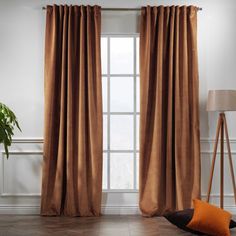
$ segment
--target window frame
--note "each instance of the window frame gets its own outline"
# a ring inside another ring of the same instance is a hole
[[[102,190],[105,193],[111,192],[124,193],[137,193],[138,189],[137,176],[138,176],[137,163],[139,159],[137,157],[139,154],[139,147],[137,147],[137,133],[139,130],[137,127],[137,117],[141,114],[137,109],[137,78],[141,77],[137,71],[137,55],[138,57],[136,48],[137,44],[137,38],[139,38],[139,33],[117,34],[105,34],[101,34],[101,38],[107,38],[107,73],[102,73],[102,78],[105,77],[107,78],[106,83],[107,81],[107,105],[106,112],[103,112],[103,118],[106,114],[107,122],[107,145],[105,149],[103,149],[103,154],[106,154],[107,164],[107,169],[102,171],[107,171],[106,175],[107,177],[106,182],[107,188]],[[111,66],[110,61],[111,63],[110,56],[110,39],[113,38],[125,38],[123,37],[133,38],[133,74],[111,74],[110,71]],[[133,189],[110,189],[110,177],[111,176],[110,169],[110,157],[112,153],[133,153]],[[111,99],[110,90],[110,77],[132,77],[133,81],[133,112],[110,112],[110,103]],[[133,118],[133,150],[111,150],[110,145],[110,139],[111,119],[111,115],[131,115]]]

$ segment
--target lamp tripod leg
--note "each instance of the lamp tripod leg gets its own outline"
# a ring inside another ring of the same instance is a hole
[[[232,158],[230,145],[228,131],[227,124],[225,116],[224,117],[225,129],[226,140],[228,152],[229,162],[230,169],[232,181],[234,193],[235,204],[236,202],[236,189],[235,178],[234,174],[233,163]]]
[[[224,114],[222,113],[220,114],[222,122],[221,123],[221,139],[220,156],[220,208],[224,209],[224,118],[223,120]]]
[[[206,201],[209,202],[210,198],[211,191],[212,185],[212,183],[214,171],[216,156],[218,144],[219,136],[220,133],[222,120],[220,116],[218,118],[217,130],[216,131],[215,143],[214,147],[212,163],[211,167],[210,176],[208,187],[208,190],[207,197]]]

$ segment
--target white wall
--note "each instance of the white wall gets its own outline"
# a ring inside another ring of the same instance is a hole
[[[204,8],[198,14],[198,36],[200,83],[200,101],[201,109],[200,113],[201,127],[202,161],[202,195],[206,193],[212,150],[213,139],[215,132],[216,114],[208,114],[205,110],[207,91],[211,89],[236,89],[236,28],[234,24],[236,20],[236,1],[232,0],[172,1],[143,1],[126,0],[114,1],[54,1],[40,0],[36,1],[26,0],[17,1],[4,0],[0,2],[0,101],[6,103],[16,112],[23,131],[22,133],[16,132],[14,144],[11,149],[11,156],[9,160],[2,158],[0,162],[0,213],[37,213],[39,209],[42,153],[43,121],[43,66],[45,11],[40,10],[43,5],[56,3],[79,4],[96,4],[106,7],[139,7],[143,5],[174,5],[192,4]],[[138,213],[138,193],[104,193],[103,200],[103,212],[108,213]],[[103,32],[116,33],[138,32],[138,18],[137,13],[103,13]],[[228,209],[235,211],[229,172],[226,165],[225,191],[226,195],[225,202]],[[235,113],[227,114],[234,159],[236,156],[236,134]],[[219,201],[219,176],[217,167],[213,186],[214,202]]]

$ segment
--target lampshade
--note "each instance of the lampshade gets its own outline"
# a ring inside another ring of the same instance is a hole
[[[236,90],[209,90],[208,95],[207,107],[207,111],[236,111]]]

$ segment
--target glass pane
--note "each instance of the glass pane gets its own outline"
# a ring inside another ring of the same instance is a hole
[[[136,153],[136,184],[138,190],[139,188],[139,153]]]
[[[110,144],[111,150],[133,150],[133,116],[131,115],[111,115],[110,122]]]
[[[103,150],[107,150],[107,115],[103,115]]]
[[[137,37],[136,40],[136,73],[139,74],[139,55],[140,57],[139,52],[139,37]]]
[[[127,37],[123,38],[119,37],[120,38],[110,38],[110,70],[111,74],[132,74],[134,73],[133,68],[133,56],[134,52],[133,51],[133,45],[134,41],[133,38],[129,38]]]
[[[140,77],[136,77],[136,111],[139,112],[140,112]]]
[[[111,189],[133,189],[133,175],[134,170],[133,165],[133,154],[131,153],[111,153],[110,158],[110,183]]]
[[[139,129],[140,119],[140,115],[137,115],[136,118],[136,150],[139,150]]]
[[[103,102],[102,100],[103,106],[103,112],[107,112],[107,77],[103,77],[102,80],[102,96]]]
[[[102,182],[102,189],[105,190],[107,189],[107,154],[105,153],[103,153],[103,175],[102,179],[103,177]]]
[[[133,95],[133,77],[111,77],[110,80],[110,108],[111,112],[131,112],[134,110]]]
[[[101,39],[101,54],[102,70],[102,74],[107,74],[107,49],[108,45],[107,44],[107,38],[103,37]]]

